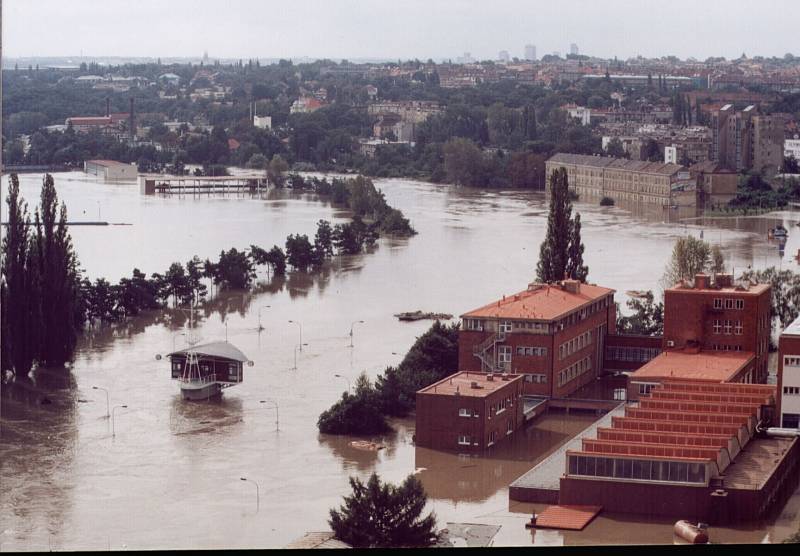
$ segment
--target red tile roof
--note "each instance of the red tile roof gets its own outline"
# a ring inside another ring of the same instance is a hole
[[[673,378],[683,380],[720,382],[727,382],[733,379],[747,365],[754,359],[754,354],[750,352],[718,351],[706,351],[694,352],[673,350],[663,352],[643,365],[630,376],[630,381],[641,381],[649,379],[664,379]]]
[[[608,295],[613,294],[615,290],[591,284],[575,284],[578,290],[574,294],[558,284],[532,284],[527,290],[508,296],[462,315],[462,318],[497,318],[518,319],[553,320],[600,299]]]

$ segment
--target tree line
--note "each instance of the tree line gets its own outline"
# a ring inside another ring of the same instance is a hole
[[[68,233],[66,208],[63,202],[57,212],[58,201],[53,178],[48,173],[43,180],[40,205],[31,221],[25,201],[20,197],[18,176],[11,174],[8,200],[8,230],[3,240],[2,278],[0,282],[2,333],[2,370],[12,369],[18,377],[26,376],[33,366],[60,366],[71,361],[80,334],[85,326],[100,322],[116,322],[148,311],[170,306],[194,305],[205,300],[209,290],[204,281],[223,289],[249,289],[255,280],[258,267],[265,266],[276,276],[283,276],[289,267],[298,272],[316,271],[335,255],[356,254],[373,245],[382,234],[406,236],[416,233],[400,211],[389,206],[383,194],[370,180],[361,177],[331,182],[314,178],[307,181],[293,175],[292,182],[331,196],[333,204],[345,204],[354,213],[351,222],[332,225],[328,220],[319,220],[313,241],[304,234],[289,234],[283,248],[275,245],[269,250],[253,245],[246,249],[222,250],[216,261],[195,256],[184,264],[175,261],[165,272],[147,275],[137,268],[114,285],[102,277],[91,281],[83,276]]]

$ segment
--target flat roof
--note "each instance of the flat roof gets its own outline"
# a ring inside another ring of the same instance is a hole
[[[112,160],[96,159],[94,160],[87,160],[86,163],[94,164],[100,166],[104,166],[108,167],[115,166],[123,166],[128,167],[133,166],[130,164]]]
[[[456,395],[474,397],[485,397],[501,389],[517,380],[521,380],[523,375],[507,374],[508,379],[504,381],[501,374],[461,371],[447,377],[418,391],[419,394]],[[472,382],[478,383],[479,388],[472,388]]]
[[[543,320],[547,321],[556,319],[595,301],[615,292],[615,290],[591,284],[577,283],[577,293],[573,293],[560,285],[556,284],[532,284],[527,290],[508,296],[462,315],[462,318],[493,318]]]
[[[650,379],[657,379],[674,378],[684,380],[720,382],[727,382],[734,378],[744,367],[754,359],[754,352],[718,351],[707,351],[691,352],[680,350],[662,352],[630,375],[630,381],[640,381]]]
[[[708,294],[709,292],[719,294],[754,295],[760,295],[771,288],[770,284],[752,283],[747,284],[740,284],[740,286],[699,288],[688,285],[677,284],[674,286],[664,291],[666,292],[674,292],[689,293]]]
[[[785,330],[781,334],[781,336],[800,336],[800,316],[798,316],[793,322],[789,324]]]

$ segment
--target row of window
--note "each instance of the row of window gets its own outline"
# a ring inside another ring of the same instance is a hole
[[[706,484],[706,467],[703,463],[666,461],[658,461],[588,456],[568,455],[569,475],[574,475],[644,480],[648,481],[689,483]]]
[[[524,374],[524,381],[530,383],[538,384],[542,384],[547,383],[547,375],[543,374]]]
[[[743,330],[742,321],[738,320],[737,321],[727,320],[722,321],[718,319],[714,320],[713,328],[714,334],[721,334],[724,327],[724,334],[729,335],[733,333],[736,335],[743,335]]]
[[[715,351],[742,351],[742,345],[714,344],[712,344],[711,349]]]
[[[457,445],[469,446],[473,445],[477,446],[479,440],[476,436],[464,434],[457,435]],[[492,446],[496,440],[496,431],[492,430],[487,437],[487,446]],[[507,422],[506,431],[506,435],[512,434],[514,429],[514,422],[510,418]]]
[[[592,342],[592,331],[590,330],[564,343],[559,346],[559,359],[563,359],[591,344]]]
[[[783,394],[786,395],[800,395],[800,387],[790,386],[784,386],[783,389]]]
[[[595,302],[577,312],[575,312],[557,322],[557,327],[563,330],[565,328],[578,323],[590,316],[606,308],[609,303],[609,297],[605,297]]]
[[[542,357],[547,355],[547,347],[537,347],[521,346],[517,346],[516,351],[517,356],[537,356]]]
[[[713,304],[715,309],[729,309],[744,310],[744,299],[720,298],[714,298]]]
[[[800,366],[800,357],[792,356],[785,356],[784,359],[784,367],[789,366]]]
[[[468,408],[460,408],[459,411],[459,416],[462,417],[479,417],[479,414],[474,409]]]
[[[489,415],[490,420],[493,415],[500,414],[508,408],[513,407],[513,396],[509,396],[499,401],[501,402],[497,404],[490,405]]]
[[[619,346],[608,346],[606,349],[606,359],[616,361],[645,362],[649,361],[661,353],[661,348],[654,347],[654,348]]]
[[[638,386],[638,390],[640,395],[645,395],[649,394],[652,389],[657,386],[658,386],[658,383],[639,383]]]
[[[558,387],[562,386],[570,381],[587,372],[591,369],[591,357],[587,357],[582,359],[563,370],[558,373]]]

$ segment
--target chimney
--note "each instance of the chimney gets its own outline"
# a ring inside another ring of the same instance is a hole
[[[716,286],[720,287],[725,288],[733,287],[733,275],[728,273],[719,273],[715,275],[715,282]]]
[[[695,277],[694,289],[702,290],[703,289],[709,289],[710,284],[709,283],[709,276],[703,273],[697,273]]]
[[[106,99],[106,117],[109,117],[110,115],[110,99],[108,96]]]
[[[486,380],[489,381],[493,381],[494,379],[494,377],[492,373],[488,373],[486,376]]]
[[[580,291],[580,281],[572,279],[565,279],[562,283],[562,288],[563,290],[573,294],[578,294]]]

